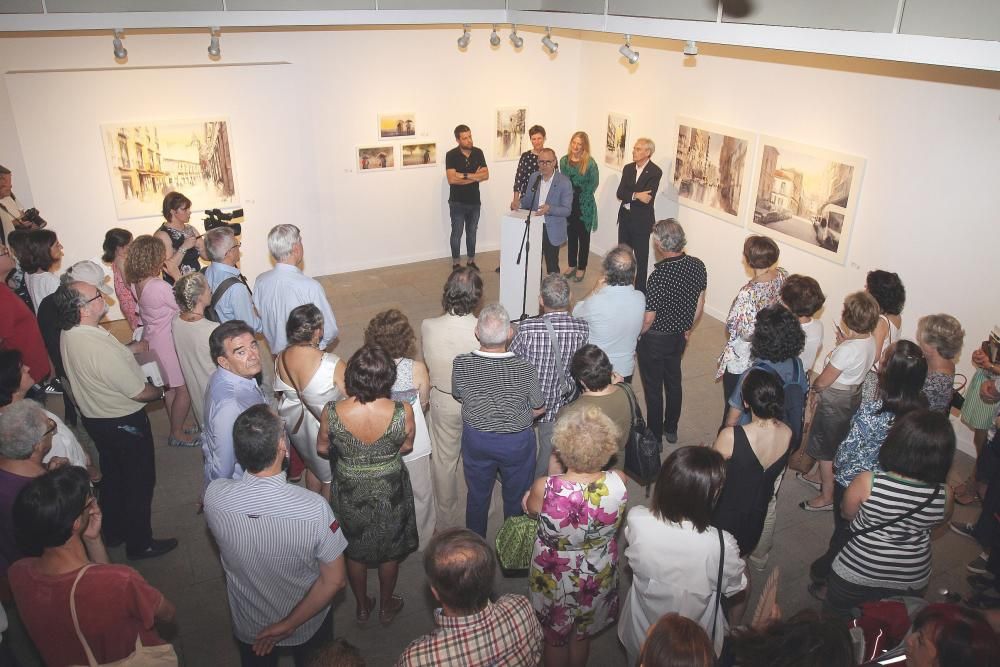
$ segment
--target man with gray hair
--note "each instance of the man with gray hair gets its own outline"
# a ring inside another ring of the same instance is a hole
[[[641,331],[645,312],[645,296],[633,287],[636,267],[632,249],[626,245],[619,245],[607,253],[603,261],[604,276],[599,279],[591,293],[574,307],[573,315],[588,322],[590,329],[589,342],[601,348],[609,357],[614,371],[630,383],[634,372],[636,344]]]
[[[588,321],[569,315],[570,289],[565,277],[557,273],[545,276],[542,281],[539,299],[542,315],[522,321],[510,347],[512,352],[528,362],[536,369],[545,403],[545,413],[537,425],[538,447],[538,457],[535,473],[536,477],[545,476],[550,471],[551,435],[556,415],[561,408],[576,397],[576,384],[570,375],[570,363],[575,352],[589,341],[590,331]]]
[[[466,527],[485,538],[489,504],[496,476],[501,473],[504,517],[522,514],[521,499],[532,483],[535,458],[535,438],[532,421],[546,411],[535,368],[506,349],[512,334],[509,316],[501,304],[493,303],[483,307],[475,331],[481,346],[472,352],[458,355],[453,362],[452,395],[462,406],[463,429],[462,438],[462,453],[465,479],[468,490],[466,502]]]
[[[224,226],[212,229],[204,235],[206,256],[212,263],[203,271],[213,295],[212,300],[212,307],[219,323],[235,320],[243,320],[259,334],[262,328],[261,320],[254,306],[251,291],[246,279],[241,273],[237,265],[241,257],[240,244],[231,228]],[[237,283],[242,283],[244,287],[239,287]]]
[[[311,303],[317,306],[323,316],[324,324],[320,349],[325,349],[338,335],[337,323],[323,287],[318,281],[304,274],[299,267],[303,263],[304,249],[299,228],[291,224],[281,224],[272,228],[267,237],[268,249],[275,262],[274,268],[259,275],[254,284],[253,302],[260,316],[263,332],[273,355],[280,354],[287,346],[286,325],[290,312],[298,306]]]
[[[633,149],[633,162],[624,166],[620,183],[616,195],[621,202],[618,217],[618,243],[630,246],[635,253],[636,265],[635,288],[642,292],[646,291],[649,239],[651,229],[655,220],[655,199],[662,175],[662,170],[650,160],[655,150],[655,144],[649,138],[638,138]]]
[[[538,156],[539,170],[529,177],[527,190],[521,195],[521,208],[527,209],[533,207],[533,214],[543,217],[543,245],[542,249],[546,267],[546,273],[559,273],[559,247],[567,242],[567,219],[572,213],[573,187],[568,177],[557,171],[558,160],[555,152],[550,148],[542,148]]]
[[[683,228],[675,219],[666,219],[656,223],[652,230],[654,252],[657,262],[647,284],[645,315],[638,347],[638,357],[647,410],[647,425],[658,438],[665,436],[668,443],[676,443],[682,400],[681,360],[692,330],[697,324],[703,313],[707,283],[707,271],[702,261],[685,253],[686,239]],[[667,399],[664,406],[664,391]]]

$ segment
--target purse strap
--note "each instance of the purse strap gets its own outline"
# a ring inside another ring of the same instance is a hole
[[[542,320],[546,327],[550,343],[563,381],[567,379],[566,367],[562,357],[560,345],[551,322],[542,315]]]
[[[937,485],[931,495],[922,502],[896,517],[877,525],[871,526],[856,532],[852,531],[849,539],[880,530],[903,520],[918,513],[930,505],[937,497],[940,493],[941,489],[941,485]]]
[[[719,540],[720,551],[719,562],[716,586],[716,594],[715,611],[713,617],[711,638],[714,643],[718,614],[721,603],[722,591],[722,581],[724,565],[724,556],[725,550],[723,534],[721,528],[716,528]]]
[[[286,362],[284,352],[279,355],[281,365],[292,387],[297,393],[302,409],[299,417],[295,425],[291,430],[291,434],[297,434],[302,424],[307,409],[318,422],[322,422],[321,417],[317,414],[313,408],[305,399],[302,392],[289,371]]]
[[[83,648],[88,661],[89,667],[98,667],[98,663],[81,630],[75,603],[75,592],[78,584],[85,572],[94,565],[91,563],[82,567],[77,574],[70,591],[70,608],[72,620],[77,637]]]
[[[631,418],[630,431],[634,428],[637,422],[637,417],[641,414],[636,397],[635,396],[633,390],[629,384],[625,382],[621,382],[617,386],[621,387],[624,392],[625,392],[631,407]]]

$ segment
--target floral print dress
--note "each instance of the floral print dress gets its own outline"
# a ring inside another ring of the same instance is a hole
[[[589,484],[569,481],[560,476],[549,477],[546,483],[532,558],[529,581],[531,602],[543,628],[546,642],[558,646],[565,645],[574,633],[579,637],[590,637],[617,621],[619,609],[617,566],[619,551],[616,535],[624,517],[627,501],[627,492],[624,482],[614,471],[608,471],[602,478]]]

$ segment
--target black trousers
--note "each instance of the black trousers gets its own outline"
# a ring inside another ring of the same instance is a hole
[[[590,234],[581,218],[578,214],[574,214],[567,219],[568,225],[567,229],[568,237],[568,264],[570,268],[578,268],[583,271],[587,268],[590,249]]]
[[[113,545],[125,541],[127,553],[137,553],[147,548],[152,540],[151,519],[151,507],[156,480],[154,449],[150,423],[144,409],[132,414],[118,418],[94,418],[82,417],[83,425],[98,449],[103,477],[99,501],[103,517],[103,530],[106,542]]]
[[[545,263],[545,273],[557,273],[560,271],[559,264],[559,246],[556,246],[551,243],[547,232],[547,226],[543,225],[543,246],[542,250]]]
[[[635,288],[645,294],[648,262],[649,238],[653,222],[634,219],[631,212],[624,209],[620,209],[618,221],[618,243],[627,245],[631,247],[635,256],[636,266]]]
[[[810,578],[817,583],[825,583],[830,575],[832,564],[838,554],[850,539],[850,524],[841,514],[840,508],[847,488],[836,482],[834,487],[833,512],[834,530],[830,539],[827,551],[813,562],[810,567]]]
[[[296,667],[305,667],[312,652],[333,639],[332,610],[327,613],[323,622],[314,634],[305,642],[296,646],[275,646],[267,656],[258,656],[254,653],[252,644],[247,644],[237,639],[241,663],[241,667],[277,667],[280,656],[285,655],[291,655]]]
[[[687,341],[683,333],[666,333],[650,330],[641,336],[637,347],[640,376],[645,396],[647,425],[657,438],[661,438],[664,433],[676,433],[682,406],[682,388],[681,361]]]

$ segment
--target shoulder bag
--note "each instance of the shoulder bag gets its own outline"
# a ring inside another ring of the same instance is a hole
[[[576,382],[568,373],[561,353],[561,349],[553,327],[550,321],[543,316],[542,319],[546,327],[548,336],[555,358],[555,363],[561,379],[559,389],[560,393],[560,397],[566,400],[570,400],[576,392]]]
[[[715,639],[718,613],[721,605],[722,591],[722,579],[724,568],[724,559],[725,547],[724,543],[723,532],[720,528],[716,528],[718,536],[720,549],[719,562],[716,586],[716,597],[712,625],[712,630],[710,636],[710,640],[714,643]]]
[[[660,472],[662,447],[660,440],[655,436],[647,426],[631,386],[626,383],[617,384],[625,392],[631,406],[632,416],[630,432],[625,446],[624,471],[637,482],[645,486],[645,495],[649,497],[650,487]]]
[[[132,667],[178,667],[178,658],[172,645],[168,643],[163,645],[151,646],[144,646],[137,634],[135,645],[135,651],[123,659],[107,663],[98,663],[81,630],[74,598],[77,586],[84,573],[94,564],[89,564],[81,568],[75,579],[70,592],[70,610],[75,631],[78,639],[84,649],[88,662],[87,667]]]

